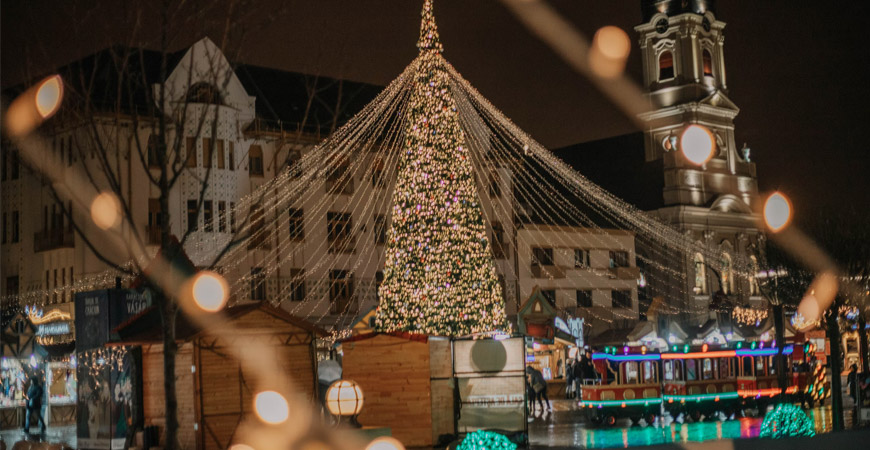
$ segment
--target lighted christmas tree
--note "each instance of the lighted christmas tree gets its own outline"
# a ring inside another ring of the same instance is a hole
[[[424,2],[419,43],[420,56],[406,120],[405,139],[394,192],[391,224],[387,238],[384,280],[379,291],[380,298],[376,326],[380,331],[402,331],[432,335],[459,336],[506,328],[503,298],[489,246],[465,135],[460,127],[455,100],[451,95],[447,63],[441,55],[443,49],[434,20],[431,0]]]

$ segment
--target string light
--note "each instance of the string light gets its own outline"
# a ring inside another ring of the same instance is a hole
[[[467,434],[457,448],[457,450],[515,450],[518,446],[512,442],[505,436],[499,433],[485,430],[478,430]]]
[[[767,319],[768,315],[768,309],[759,309],[737,306],[732,311],[732,316],[740,325],[752,325],[759,326],[761,322]]]
[[[774,410],[767,413],[761,426],[759,434],[760,437],[777,438],[802,436],[809,437],[815,436],[815,433],[813,421],[806,415],[800,407],[787,403],[783,403],[776,406]]]

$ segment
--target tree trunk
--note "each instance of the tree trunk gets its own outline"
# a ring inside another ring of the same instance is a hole
[[[772,312],[774,316],[775,336],[775,340],[777,348],[776,363],[776,369],[778,377],[778,383],[781,390],[780,395],[780,401],[787,401],[785,396],[787,384],[786,369],[786,357],[783,353],[785,345],[784,338],[784,328],[783,305],[775,303],[772,307]]]
[[[839,325],[837,321],[837,315],[835,311],[827,316],[827,336],[830,342],[830,363],[832,383],[831,383],[832,415],[832,425],[833,431],[842,431],[844,427],[842,391],[842,385],[840,375],[842,371],[842,362],[840,356],[840,340]]]
[[[175,327],[177,312],[176,306],[171,299],[160,293],[159,300],[163,330],[163,350],[164,380],[165,412],[165,441],[162,447],[167,450],[173,450],[177,447],[178,424],[176,386],[176,357],[177,349]]]

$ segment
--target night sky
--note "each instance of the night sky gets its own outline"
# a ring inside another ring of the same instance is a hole
[[[867,133],[870,128],[870,51],[867,46],[864,19],[870,11],[868,2],[831,2],[780,0],[718,0],[717,17],[726,22],[725,56],[729,97],[742,109],[735,122],[738,147],[745,141],[752,149],[762,190],[781,189],[792,197],[800,221],[822,209],[854,206],[864,211],[870,203],[870,156]],[[436,0],[435,10],[447,59],[493,103],[544,145],[554,148],[635,131],[633,123],[532,35],[496,0]],[[260,0],[237,9],[244,17],[232,26],[231,61],[381,84],[391,81],[415,56],[421,0]],[[157,48],[158,1],[124,2],[101,0],[6,0],[0,7],[2,21],[0,81],[5,88],[117,42]],[[633,27],[640,22],[640,0],[550,0],[551,5],[589,36],[602,25],[617,25],[635,38]],[[181,31],[171,36],[171,49],[184,48],[205,34],[219,43],[228,2],[193,1],[198,14],[178,13]],[[639,55],[634,47],[627,67],[634,79],[641,80]]]

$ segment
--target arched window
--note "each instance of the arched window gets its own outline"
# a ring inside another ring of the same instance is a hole
[[[703,73],[705,77],[713,77],[713,68],[712,55],[709,49],[704,49],[702,53],[703,63]]]
[[[759,286],[758,281],[756,277],[759,271],[759,267],[757,259],[754,255],[750,256],[751,266],[752,273],[749,278],[750,280],[750,296],[759,296]]]
[[[223,104],[223,100],[219,90],[214,85],[204,82],[196,83],[188,89],[187,102],[192,103]]]
[[[666,50],[659,55],[659,75],[658,79],[660,82],[663,81],[673,79],[675,75],[674,68],[673,54],[670,50]]]
[[[721,261],[721,282],[722,284],[721,288],[724,294],[732,294],[734,291],[734,281],[731,256],[727,253],[723,253]]]
[[[706,267],[703,256],[699,253],[696,253],[694,259],[694,269],[695,277],[694,290],[695,294],[707,294],[706,271]]]

